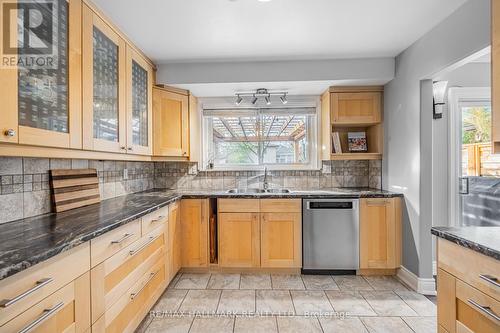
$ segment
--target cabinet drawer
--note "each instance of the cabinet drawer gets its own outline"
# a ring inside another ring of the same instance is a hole
[[[164,235],[162,227],[157,229],[128,246],[91,270],[92,281],[92,322],[96,320],[108,309],[148,270],[159,260],[164,260]]]
[[[134,242],[141,237],[141,220],[139,219],[130,223],[129,223],[107,233],[95,239],[91,239],[91,267],[95,266],[127,246]]]
[[[284,212],[287,213],[301,213],[302,209],[302,199],[262,199],[260,202],[260,211],[264,213]]]
[[[112,306],[92,325],[92,333],[113,332],[133,332],[140,323],[145,315],[155,303],[162,293],[165,287],[165,265],[163,260],[160,260],[152,267],[130,288],[120,297],[116,303]]]
[[[467,284],[462,281],[457,279],[456,282],[456,318],[457,330],[462,331],[467,332],[467,329],[473,332],[491,333],[500,331],[500,320],[498,319],[500,315],[500,303],[494,299]],[[466,327],[458,330],[458,328],[463,326]]]
[[[500,288],[497,283],[500,283],[500,262],[491,258],[438,237],[438,248],[439,252],[438,259],[438,266],[453,275],[500,302]]]
[[[55,292],[10,321],[0,327],[0,333],[8,333],[21,331],[54,333],[65,332],[85,332],[90,326],[90,295],[88,292],[90,285],[89,273],[88,272]]]
[[[260,199],[218,199],[218,212],[222,212],[222,213],[226,212],[245,213],[260,212]]]
[[[163,225],[164,227],[168,220],[168,207],[164,207],[152,213],[145,215],[147,216],[142,217],[142,235],[145,235],[162,225]]]
[[[90,269],[90,264],[89,260],[90,254],[89,244],[88,242],[61,254],[12,276],[0,282],[0,325],[4,324],[65,285],[86,272]]]

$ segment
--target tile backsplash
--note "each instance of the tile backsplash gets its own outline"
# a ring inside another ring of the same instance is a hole
[[[0,157],[0,223],[47,213],[51,211],[51,203],[48,170],[53,169],[64,169],[95,168],[98,172],[100,193],[102,200],[154,188],[179,189],[187,190],[204,189],[221,190],[235,188],[252,188],[261,187],[264,180],[263,171],[197,171],[197,163],[175,162],[131,162],[104,160],[55,159],[43,158],[12,157]],[[272,188],[286,187],[293,190],[306,189],[317,189],[335,187],[364,187],[381,188],[381,161],[324,161],[320,171],[269,171],[268,182]],[[127,178],[123,177],[127,169]]]
[[[13,157],[0,157],[0,223],[47,213],[51,211],[51,202],[48,170],[53,169],[68,169],[93,168],[98,171],[100,195],[102,199],[106,199],[154,188],[154,162],[134,162],[86,160]],[[124,168],[128,170],[128,178],[124,179]]]

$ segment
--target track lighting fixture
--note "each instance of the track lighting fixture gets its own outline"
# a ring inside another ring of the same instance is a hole
[[[235,103],[238,107],[242,103],[243,97],[247,96],[251,97],[251,104],[255,106],[260,98],[264,98],[265,102],[267,106],[272,105],[271,96],[280,96],[281,103],[285,105],[288,103],[287,97],[288,91],[269,91],[264,88],[259,88],[254,91],[246,92],[241,92],[235,93],[236,99]]]
[[[235,104],[238,106],[241,104],[243,99],[242,98],[240,95],[237,95],[237,98]]]

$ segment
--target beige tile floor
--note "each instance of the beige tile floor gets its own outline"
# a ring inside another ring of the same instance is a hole
[[[393,277],[325,276],[249,274],[178,274],[136,332],[150,333],[163,332],[280,332],[325,332],[402,333],[406,332],[425,333],[436,333],[436,304],[426,297],[410,290]]]

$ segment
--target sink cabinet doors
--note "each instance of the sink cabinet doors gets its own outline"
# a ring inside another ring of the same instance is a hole
[[[57,11],[58,23],[57,38],[53,44],[57,51],[57,57],[51,57],[56,66],[49,68],[37,68],[21,65],[17,68],[7,69],[3,67],[0,71],[0,99],[2,103],[2,121],[0,125],[0,142],[4,142],[64,148],[82,148],[81,133],[82,133],[81,120],[81,20],[82,4],[81,0],[68,1],[60,0],[54,3],[54,10]],[[13,31],[17,31],[17,21],[12,20],[9,27]],[[40,2],[39,6],[45,6]]]
[[[126,43],[114,30],[85,4],[83,10],[83,116],[84,131],[83,132],[83,149],[122,153],[126,152],[126,87],[125,83],[126,73]]]
[[[218,217],[219,231],[219,263],[220,267],[260,267],[260,224],[259,213],[219,213]]]

